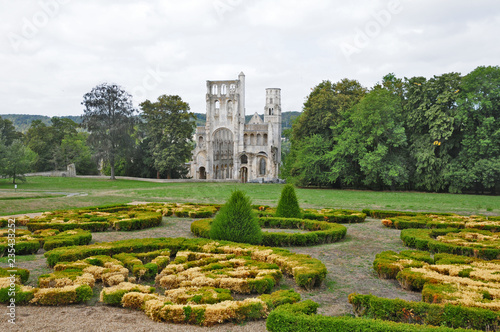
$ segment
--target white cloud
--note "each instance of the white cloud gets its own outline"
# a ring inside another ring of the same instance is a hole
[[[269,1],[259,0],[164,0],[138,1],[134,0],[86,1],[63,0],[17,1],[0,0],[1,9],[0,16],[0,92],[3,104],[0,114],[21,113],[52,115],[76,115],[82,113],[82,95],[101,82],[117,82],[134,95],[136,104],[145,99],[155,99],[162,94],[179,94],[197,112],[205,112],[205,80],[235,79],[241,70],[247,75],[247,114],[262,110],[266,86],[282,88],[283,110],[299,110],[311,88],[326,79],[337,81],[345,77],[359,80],[364,86],[371,86],[391,71],[400,77],[431,76],[453,71],[465,74],[480,65],[499,65],[500,46],[495,41],[500,19],[500,4],[493,0],[399,1],[400,10],[391,14],[387,21],[384,15],[397,0],[380,1],[280,0]],[[341,46],[350,43],[357,51],[347,57]]]

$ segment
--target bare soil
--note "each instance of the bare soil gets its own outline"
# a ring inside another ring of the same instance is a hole
[[[400,231],[383,227],[378,219],[367,219],[366,223],[346,225],[348,229],[346,238],[341,242],[311,247],[298,247],[286,248],[293,252],[308,254],[320,260],[326,265],[328,272],[326,280],[319,289],[308,291],[296,287],[292,279],[285,278],[280,287],[286,289],[294,289],[301,294],[302,299],[312,299],[320,304],[319,313],[325,315],[337,315],[354,314],[347,298],[350,293],[372,294],[377,296],[417,301],[421,299],[420,293],[405,291],[395,281],[379,279],[372,267],[375,254],[385,250],[399,251],[406,249],[399,238]],[[111,307],[101,304],[97,300],[100,289],[96,288],[94,298],[84,305],[79,305],[60,307],[20,306],[16,307],[16,325],[9,324],[7,314],[0,315],[0,326],[7,327],[8,331],[177,331],[207,331],[208,328],[152,322],[143,312]],[[194,238],[189,229],[192,219],[176,218],[164,218],[163,224],[156,228],[132,232],[113,232],[93,233],[93,243],[138,238],[177,237]],[[35,286],[39,275],[50,272],[42,253],[38,253],[34,260],[19,262],[17,266],[31,270],[29,284]],[[254,322],[249,322],[241,325],[227,324],[211,327],[209,331],[265,331],[265,320]]]

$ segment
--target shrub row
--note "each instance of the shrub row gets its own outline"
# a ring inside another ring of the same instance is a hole
[[[49,223],[29,222],[27,225],[28,230],[34,232],[38,230],[51,229],[56,229],[60,231],[65,231],[75,229],[80,229],[87,230],[93,232],[104,232],[110,227],[110,223],[106,222],[97,222],[75,223]]]
[[[92,237],[90,232],[79,229],[61,233],[57,230],[50,230],[50,229],[43,232],[36,232],[33,234],[27,230],[16,230],[16,234],[14,247],[16,255],[29,255],[37,253],[39,249],[43,247],[46,250],[50,250],[57,247],[88,244],[91,241]],[[0,256],[4,256],[8,254],[10,248],[7,236],[0,237]],[[5,231],[3,235],[7,235],[6,233]]]
[[[264,262],[277,264],[283,273],[289,275],[293,276],[298,286],[308,289],[320,286],[326,275],[327,271],[325,266],[322,262],[307,255],[292,253],[284,249],[266,247],[223,241],[215,241],[204,239],[162,238],[156,238],[154,239],[138,239],[96,244],[86,246],[58,248],[45,253],[47,260],[47,264],[52,267],[60,262],[71,262],[97,255],[106,255],[110,256],[125,252],[128,253],[141,253],[158,250],[167,249],[173,254],[183,250],[189,250],[201,252],[234,254],[238,256],[251,256],[253,259]]]
[[[315,332],[327,331],[332,332],[337,331],[341,332],[350,331],[363,332],[361,331],[374,332],[387,332],[400,331],[411,332],[415,331],[422,332],[434,331],[459,332],[470,332],[474,330],[457,329],[453,329],[445,327],[436,327],[399,323],[374,319],[364,319],[348,317],[337,317],[317,315],[315,313],[319,305],[310,300],[294,304],[288,304],[281,306],[270,313],[266,322],[266,326],[269,331],[274,332],[316,331]]]
[[[146,292],[134,291],[125,293],[121,298],[121,303],[124,307],[142,310],[147,316],[156,321],[161,321],[185,324],[194,324],[204,326],[211,326],[217,324],[228,322],[241,322],[260,319],[266,317],[269,311],[284,304],[294,303],[300,299],[300,295],[292,291],[278,291],[269,295],[264,295],[257,298],[251,298],[241,301],[225,301],[215,304],[198,304],[194,303],[184,304],[172,303],[169,298],[154,294],[150,294]]]
[[[406,250],[399,253],[392,251],[385,251],[377,254],[372,266],[380,278],[387,279],[396,279],[397,274],[403,269],[409,267],[422,267],[425,263],[432,264],[434,261],[429,252],[421,251]]]
[[[142,205],[133,206],[121,204],[117,205],[69,210],[62,210],[51,212],[45,212],[40,216],[29,219],[27,225],[29,230],[33,231],[45,229],[56,229],[62,231],[79,228],[95,232],[107,231],[110,227],[116,230],[122,230],[126,231],[158,226],[161,222],[163,215],[155,210],[154,206]]]
[[[262,245],[283,247],[288,246],[309,246],[337,242],[345,237],[347,230],[344,226],[325,222],[319,222],[310,220],[291,218],[263,217],[258,219],[261,227],[266,228],[301,229],[309,231],[308,233],[263,232],[262,241]],[[209,238],[212,219],[204,219],[195,221],[191,225],[191,232],[200,237]]]
[[[447,253],[475,257],[488,260],[500,258],[500,247],[494,248],[495,247],[485,248],[478,246],[463,246],[442,242],[435,239],[438,236],[442,236],[451,233],[477,233],[489,236],[493,236],[492,232],[468,229],[463,230],[451,228],[444,229],[405,229],[401,231],[400,237],[404,244],[409,247],[436,253]]]
[[[500,223],[496,217],[474,216],[460,216],[456,215],[450,216],[424,215],[418,215],[414,216],[402,216],[392,217],[382,220],[383,225],[387,227],[399,229],[418,228],[428,229],[445,228],[458,228],[462,229],[469,228],[492,231],[492,232],[496,232],[500,231]]]
[[[26,269],[18,268],[10,268],[8,269],[0,268],[0,278],[10,277],[13,274],[17,276],[22,284],[24,284],[28,281],[30,273],[30,271]]]
[[[88,300],[92,297],[92,288],[87,285],[76,285],[57,288],[35,288],[27,286],[23,286],[15,285],[15,300],[16,305],[25,304],[54,305],[64,305],[82,303]],[[11,295],[9,295],[10,291],[9,286],[4,288],[0,288],[0,303],[10,303]]]
[[[449,216],[456,215],[452,213],[425,212],[421,212],[399,211],[381,210],[363,209],[362,212],[369,216],[373,218],[380,219],[401,216],[421,216],[430,215]]]
[[[376,297],[372,295],[362,295],[354,293],[349,295],[349,301],[353,306],[355,314],[359,316],[403,323],[413,323],[438,326],[444,326],[452,328],[477,329],[478,330],[494,331],[498,330],[500,321],[499,314],[490,310],[452,305],[448,304],[444,305],[431,304],[423,302],[414,302],[397,299],[389,299]]]
[[[366,214],[358,211],[350,210],[341,210],[325,209],[325,212],[320,213],[315,210],[309,209],[304,211],[303,218],[306,219],[316,220],[329,222],[336,223],[360,223],[364,222],[366,218]]]

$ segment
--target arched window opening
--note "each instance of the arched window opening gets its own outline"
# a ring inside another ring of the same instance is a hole
[[[263,135],[264,141],[263,145],[267,146],[268,144],[268,135],[266,134]]]
[[[263,158],[261,158],[259,164],[259,174],[263,176],[266,174],[266,160]]]
[[[199,149],[200,148],[204,147],[203,146],[203,138],[204,137],[200,136],[198,142]]]
[[[218,87],[215,83],[213,86],[212,84],[212,93],[213,95],[217,95],[218,93]]]
[[[227,90],[226,92],[226,86],[224,83],[221,87],[221,95],[226,95]]]
[[[260,146],[262,145],[262,138],[261,134],[257,134],[257,145]]]
[[[235,93],[236,87],[236,85],[235,84],[231,84],[230,87],[230,93]]]
[[[249,139],[248,134],[244,134],[244,145],[247,146],[249,145]]]
[[[255,136],[256,135],[252,134],[250,136],[250,145],[253,145],[251,146],[255,145]]]
[[[215,109],[218,110],[220,109],[220,103],[217,99],[214,104],[215,105]]]
[[[227,103],[227,105],[228,115],[232,115],[233,107],[233,103],[230,99]]]
[[[241,164],[246,164],[248,163],[248,159],[247,155],[242,155],[240,159],[241,159]]]

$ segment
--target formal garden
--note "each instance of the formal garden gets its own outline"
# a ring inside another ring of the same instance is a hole
[[[14,300],[19,311],[41,308],[48,310],[81,310],[91,307],[101,310],[120,310],[125,313],[141,313],[154,324],[190,324],[191,328],[232,324],[230,330],[247,327],[253,330],[286,331],[438,331],[472,330],[495,331],[499,329],[500,291],[500,217],[490,214],[465,215],[452,212],[418,212],[364,208],[301,207],[294,186],[287,185],[275,196],[275,204],[253,204],[248,194],[239,188],[229,193],[224,202],[202,203],[176,202],[137,202],[54,210],[15,218],[15,245],[11,240],[9,218],[0,218],[0,247],[2,267],[0,271],[0,302],[7,304]],[[8,266],[13,249],[16,253],[14,268]]]

